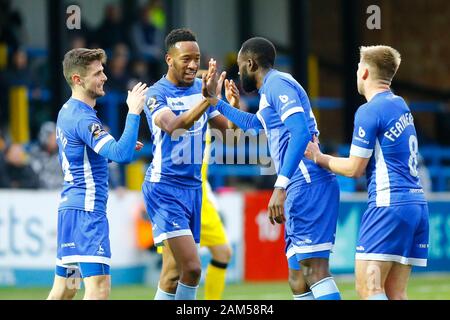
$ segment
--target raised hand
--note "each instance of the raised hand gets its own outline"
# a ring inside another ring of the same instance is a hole
[[[223,71],[220,76],[218,80],[217,86],[216,89],[216,95],[218,99],[221,99],[221,95],[224,81],[226,76],[226,71]]]
[[[128,106],[129,110],[129,113],[138,115],[143,111],[145,99],[145,95],[148,89],[147,85],[145,83],[139,82],[134,86],[132,90],[128,90],[128,94],[126,102]]]
[[[208,72],[202,74],[202,93],[204,97],[208,98],[215,97],[218,84],[218,79],[216,69],[216,62],[214,59],[210,59],[209,63]]]
[[[240,94],[238,89],[236,85],[233,80],[227,80],[229,79],[225,80],[225,95],[229,103],[233,106],[239,108]]]

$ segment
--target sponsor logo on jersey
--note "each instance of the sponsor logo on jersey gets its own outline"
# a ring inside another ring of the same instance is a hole
[[[366,133],[362,127],[359,127],[358,131],[358,135],[362,138],[363,138],[365,137]]]

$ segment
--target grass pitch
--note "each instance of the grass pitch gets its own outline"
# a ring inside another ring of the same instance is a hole
[[[225,300],[292,300],[292,296],[287,281],[283,282],[253,282],[233,283],[226,286],[223,298]],[[450,300],[450,274],[438,275],[421,275],[413,274],[409,282],[408,293],[409,299],[414,300]],[[116,300],[152,300],[156,290],[154,286],[135,285],[133,286],[116,286],[112,288],[111,299]],[[50,285],[48,288],[28,288],[6,287],[0,288],[0,300],[42,300],[46,298],[50,289]],[[358,298],[354,289],[354,279],[351,277],[336,276],[336,281],[344,300],[354,300]],[[198,294],[198,299],[204,299],[204,287],[200,286]],[[76,299],[82,299],[83,295],[82,289],[77,294]]]

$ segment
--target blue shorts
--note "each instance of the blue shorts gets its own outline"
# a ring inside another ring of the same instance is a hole
[[[335,237],[339,207],[339,187],[336,178],[333,176],[315,183],[298,186],[292,186],[287,192],[287,196],[285,204],[285,250],[288,260],[289,268],[299,270],[299,265],[294,262],[312,258],[328,258],[331,250],[335,242]]]
[[[202,191],[201,187],[192,189],[177,187],[162,183],[156,183],[144,181],[142,188],[146,206],[147,212],[152,223],[152,229],[155,246],[159,246],[163,245],[163,241],[172,238],[187,235],[192,235],[196,244],[200,244],[200,238],[201,210],[202,195]]]
[[[109,227],[106,213],[98,212],[89,212],[81,210],[71,209],[66,209],[58,211],[57,257],[56,265],[64,267],[71,264],[84,263],[97,263],[110,265],[111,254],[109,236]]]
[[[110,275],[110,266],[105,264],[97,263],[79,263],[75,265],[59,266],[57,264],[55,271],[56,275],[66,278],[86,278],[92,276],[106,275]]]
[[[427,263],[429,240],[429,229],[428,208],[428,204],[411,204],[387,207],[369,207],[362,217],[361,225],[358,238],[355,259],[360,260],[391,261],[407,265],[421,266],[426,267]]]

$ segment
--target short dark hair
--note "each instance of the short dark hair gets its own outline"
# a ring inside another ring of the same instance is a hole
[[[106,63],[107,56],[103,49],[92,49],[80,48],[76,48],[67,52],[64,57],[63,63],[63,73],[66,80],[68,84],[72,87],[73,85],[71,77],[74,73],[80,73],[80,75],[84,76],[86,72],[89,65],[94,61],[99,61],[103,64]]]
[[[270,68],[274,66],[276,55],[276,51],[275,47],[272,42],[262,37],[254,37],[249,39],[242,44],[241,50],[241,54],[247,54],[252,56],[257,63],[259,65],[263,68]]]
[[[170,32],[166,37],[165,40],[165,44],[166,52],[168,52],[177,42],[184,41],[192,41],[196,42],[197,40],[195,34],[189,29],[183,28],[179,28],[181,29],[175,29]]]

